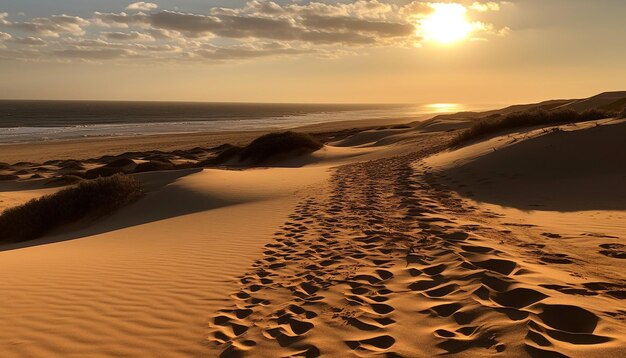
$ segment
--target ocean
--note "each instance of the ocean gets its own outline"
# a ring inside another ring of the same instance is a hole
[[[0,100],[0,144],[47,141],[102,137],[134,136],[155,134],[186,133],[218,131],[277,130],[293,128],[304,125],[347,120],[373,119],[415,117],[432,113],[441,113],[453,107],[456,112],[464,107],[457,105],[401,105],[355,104],[282,104],[246,103],[123,102],[93,101],[30,101]]]

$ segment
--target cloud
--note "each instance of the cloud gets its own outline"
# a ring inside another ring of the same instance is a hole
[[[95,12],[91,20],[92,25],[104,27],[124,28],[128,28],[130,26],[136,26],[147,25],[148,20],[148,16],[142,13],[130,15],[124,12],[118,13],[105,13]]]
[[[101,33],[103,37],[109,40],[130,41],[153,41],[154,39],[152,36],[134,31],[132,31],[127,33],[123,32],[105,32]]]
[[[82,35],[86,32],[82,29],[90,23],[88,21],[78,16],[58,15],[54,15],[47,18],[35,18],[27,22],[18,22],[5,24],[7,27],[27,32],[35,33],[42,36],[59,37],[63,34]]]
[[[480,12],[495,11],[499,11],[500,7],[499,3],[495,2],[488,2],[484,3],[478,2],[473,2],[469,7],[469,9]]]
[[[0,32],[0,49],[3,49],[7,47],[4,44],[4,42],[9,40],[13,38],[12,37],[10,34],[2,32]]]
[[[158,8],[158,5],[154,3],[148,2],[136,2],[131,4],[126,7],[127,10],[131,10],[148,11],[153,10]]]
[[[72,49],[58,50],[53,52],[54,55],[61,58],[79,59],[86,60],[106,60],[117,59],[125,57],[132,55],[131,51],[124,49],[103,49],[81,48]]]
[[[0,12],[0,25],[4,25],[5,26],[10,25],[10,22],[7,20],[6,20],[8,16],[8,13],[4,12]]]
[[[146,18],[146,20],[153,28],[163,30],[171,30],[186,33],[188,36],[195,37],[210,33],[217,30],[222,27],[220,18],[210,16],[187,13],[183,13],[171,11],[162,11],[157,13],[153,14]]]
[[[433,11],[432,2],[418,0],[399,5],[392,1],[364,0],[337,2],[319,2],[250,0],[245,5],[226,8],[209,6],[205,12],[184,12],[159,8],[156,4],[149,2],[135,2],[127,6],[125,12],[94,13],[89,19],[64,14],[36,18],[20,22],[11,22],[8,14],[0,13],[0,33],[10,37],[11,41],[0,36],[0,42],[7,47],[3,52],[5,58],[9,52],[18,58],[57,58],[95,61],[136,59],[217,61],[303,55],[333,57],[377,47],[390,47],[409,48],[420,47],[422,40],[419,29],[422,20]],[[479,13],[499,10],[504,2],[457,0],[470,11],[469,15],[478,21]],[[477,25],[472,37],[484,39],[497,37],[507,34],[508,28],[497,29],[492,24],[475,21]],[[41,37],[55,37],[50,41],[43,41]],[[22,33],[31,33],[34,37],[24,37]]]
[[[415,26],[412,24],[406,24],[391,22],[366,20],[347,16],[329,16],[309,15],[304,17],[302,22],[307,28],[328,31],[357,32],[363,32],[373,34],[382,37],[395,37],[408,36],[415,32]]]
[[[42,40],[41,38],[35,37],[22,37],[18,38],[13,38],[9,40],[9,42],[21,45],[36,46],[44,46],[46,45],[46,41]]]
[[[281,55],[295,55],[312,52],[310,50],[293,48],[286,44],[274,42],[276,43],[251,44],[247,44],[229,47],[221,47],[210,45],[205,46],[193,52],[193,57],[200,57],[204,59],[217,60],[236,60],[257,58]]]

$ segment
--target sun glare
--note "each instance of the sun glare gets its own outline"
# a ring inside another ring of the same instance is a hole
[[[451,112],[460,111],[462,106],[458,104],[454,103],[432,103],[434,104],[429,104],[425,106],[429,109],[434,113],[446,113]]]
[[[420,24],[423,36],[427,40],[447,44],[459,41],[465,39],[472,30],[472,25],[467,20],[465,14],[467,10],[463,5],[451,3],[440,3],[431,5],[435,11],[423,20]]]

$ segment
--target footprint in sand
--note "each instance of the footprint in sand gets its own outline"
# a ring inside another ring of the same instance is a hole
[[[602,244],[598,246],[603,249],[598,252],[606,256],[619,259],[626,259],[626,245],[617,243],[610,243],[606,244]]]

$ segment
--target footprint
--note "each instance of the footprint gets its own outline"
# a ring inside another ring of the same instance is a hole
[[[451,283],[438,288],[429,290],[430,291],[425,291],[425,294],[431,297],[442,297],[448,295],[453,292],[457,290],[459,287],[457,284]]]
[[[303,335],[314,327],[314,324],[310,323],[311,322],[302,321],[292,318],[289,321],[289,325],[291,329],[295,334],[299,335]]]
[[[431,307],[428,311],[430,311],[434,312],[437,316],[442,317],[449,317],[463,307],[460,303],[454,302],[455,303],[444,304]]]
[[[373,351],[377,351],[386,350],[395,344],[396,340],[391,336],[387,335],[384,335],[362,340],[352,341],[345,341],[346,345],[350,348],[354,350],[359,349],[364,349]]]
[[[619,259],[626,259],[626,245],[622,244],[614,243],[610,243],[608,244],[602,244],[598,246],[604,249],[598,252],[606,256]]]
[[[526,352],[533,358],[569,358],[569,357],[565,355],[558,352],[546,349],[539,348],[526,344],[525,347]]]
[[[422,269],[423,272],[431,276],[440,274],[441,273],[447,268],[447,266],[443,264],[437,264],[439,265],[432,266],[425,268]]]
[[[532,304],[540,301],[548,297],[548,296],[540,292],[531,289],[525,288],[516,288],[511,290],[500,293],[497,293],[492,296],[492,300],[497,303],[505,307],[521,308],[526,307]]]
[[[593,313],[577,306],[554,304],[542,304],[541,306],[542,312],[538,314],[539,317],[544,323],[552,328],[563,331],[573,333],[593,333],[597,325],[599,318]]]
[[[513,261],[508,260],[496,259],[488,259],[488,260],[477,262],[473,262],[473,264],[484,269],[500,273],[504,275],[509,275],[517,267],[517,263]]]

